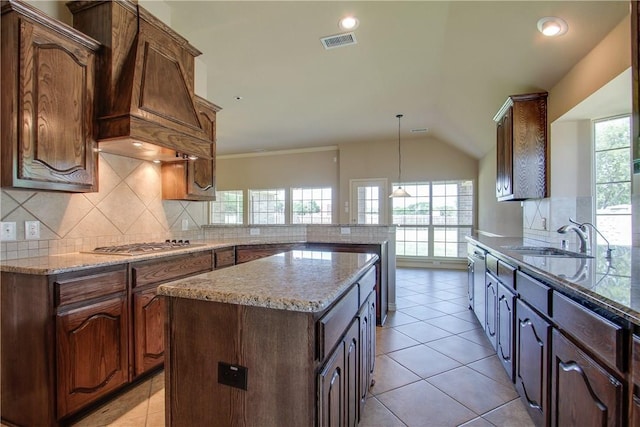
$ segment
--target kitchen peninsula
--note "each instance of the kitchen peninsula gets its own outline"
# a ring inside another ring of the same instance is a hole
[[[166,400],[166,422],[168,426],[218,425],[347,425],[356,423],[367,392],[375,354],[375,255],[295,250],[286,253],[161,285],[157,291],[164,296],[167,309]]]

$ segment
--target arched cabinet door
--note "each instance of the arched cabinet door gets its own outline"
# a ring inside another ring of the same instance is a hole
[[[58,382],[58,418],[72,413],[122,385],[128,382],[128,343],[126,294],[120,294],[108,299],[58,313],[56,319]]]
[[[96,55],[100,45],[94,40],[76,31],[43,17],[40,13],[27,5],[11,3],[6,6],[12,11],[5,13],[3,4],[1,61],[2,67],[1,125],[0,130],[2,149],[2,187],[53,190],[73,192],[94,192],[98,190],[97,179],[98,150],[94,135],[94,99]]]

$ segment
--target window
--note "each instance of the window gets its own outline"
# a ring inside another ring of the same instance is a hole
[[[396,254],[400,256],[439,257],[462,258],[466,256],[466,241],[464,237],[472,232],[474,214],[473,207],[473,181],[464,181],[450,181],[418,183],[405,183],[401,184],[412,197],[402,198],[392,198],[393,224],[397,224],[396,235]],[[400,185],[393,182],[393,187]]]
[[[216,191],[216,201],[210,203],[210,224],[243,224],[243,190],[234,190],[232,191]]]
[[[249,190],[249,224],[285,224],[285,189],[269,189],[267,190]]]
[[[291,200],[292,206],[292,224],[332,224],[332,189],[330,188],[293,188],[291,191],[292,196]]]
[[[632,231],[631,206],[631,152],[630,145],[631,137],[629,116],[594,121],[595,177],[595,192],[596,226],[611,244],[630,246]],[[598,242],[604,244],[602,238],[598,235]]]
[[[362,186],[357,189],[357,224],[380,224],[380,211],[379,207],[380,195],[380,189],[376,186]]]

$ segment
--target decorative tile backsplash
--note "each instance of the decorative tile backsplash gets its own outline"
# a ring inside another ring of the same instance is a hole
[[[150,162],[109,154],[101,153],[99,157],[99,191],[95,193],[68,193],[21,190],[1,190],[0,215],[3,222],[16,222],[17,240],[0,242],[0,259],[13,259],[37,256],[43,256],[89,250],[99,246],[146,241],[162,241],[166,239],[201,239],[201,225],[206,224],[208,212],[207,202],[162,201],[160,166]],[[24,221],[40,221],[40,240],[24,240]],[[187,231],[182,230],[183,220],[187,226]]]
[[[552,198],[527,200],[523,202],[523,237],[527,239],[531,239],[551,244],[555,246],[560,246],[562,241],[566,239],[569,244],[569,248],[575,250],[578,246],[578,240],[575,233],[568,234],[561,234],[557,232],[560,227],[569,223],[569,217],[580,222],[590,221],[592,217],[592,197],[559,197]]]

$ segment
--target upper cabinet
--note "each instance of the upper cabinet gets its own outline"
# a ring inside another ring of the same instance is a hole
[[[72,28],[52,19],[24,3],[10,1],[2,3],[1,34],[1,139],[1,185],[6,188],[22,188],[76,192],[97,192],[97,149],[94,137],[94,82],[96,55],[101,46],[97,42]]]
[[[194,58],[201,53],[179,35],[135,2],[128,0],[112,1],[74,1],[67,4],[73,15],[73,24],[75,28],[96,39],[106,47],[100,59],[98,71],[97,138],[102,151],[148,160],[174,161],[177,153],[212,159],[211,140],[208,130],[200,119],[194,100]]]
[[[215,178],[216,166],[215,157],[216,113],[222,108],[196,95],[195,104],[199,119],[202,125],[211,141],[211,158],[199,158],[195,160],[187,160],[180,162],[168,162],[162,164],[162,191],[163,199],[178,200],[215,201]]]
[[[497,168],[496,193],[498,201],[512,201],[547,197],[548,178],[547,139],[547,93],[535,93],[510,96],[493,119],[497,125]]]

